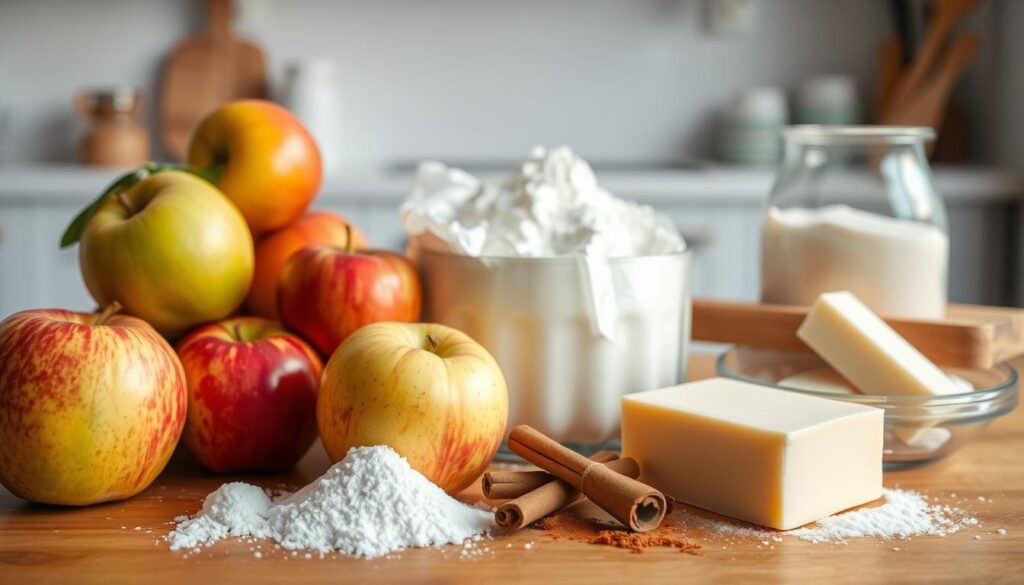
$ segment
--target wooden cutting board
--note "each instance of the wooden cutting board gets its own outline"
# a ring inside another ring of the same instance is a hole
[[[895,330],[934,362],[942,366],[958,368],[986,368],[1024,354],[1024,309],[967,305],[949,305],[946,320],[936,321],[899,318],[884,318]],[[810,307],[745,303],[698,299],[693,301],[692,339],[699,341],[727,343],[787,351],[811,351],[795,334]]]
[[[267,81],[264,53],[257,45],[234,38],[231,28],[232,0],[207,0],[208,28],[201,34],[184,40],[172,51],[165,64],[162,83],[160,126],[163,143],[168,153],[178,161],[185,160],[192,131],[205,116],[223,104],[238,99],[267,97]]]

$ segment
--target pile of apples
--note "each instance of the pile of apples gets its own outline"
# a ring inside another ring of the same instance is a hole
[[[463,489],[483,471],[503,438],[507,415],[505,380],[490,353],[461,332],[436,324],[418,324],[422,293],[415,268],[399,253],[368,249],[365,235],[339,214],[306,211],[319,190],[322,176],[319,151],[309,132],[286,110],[267,101],[247,100],[229,104],[204,119],[192,137],[187,167],[149,164],[121,178],[71,223],[61,245],[79,244],[83,281],[102,310],[97,314],[52,309],[23,311],[0,322],[0,482],[17,495],[36,502],[77,505],[127,498],[145,489],[164,468],[180,439],[203,466],[213,472],[270,471],[291,468],[319,436],[332,460],[340,460],[353,446],[387,444],[409,459],[411,465],[450,493]]]

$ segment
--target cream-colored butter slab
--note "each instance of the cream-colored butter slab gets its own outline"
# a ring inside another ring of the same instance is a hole
[[[839,291],[820,295],[798,330],[797,336],[862,393],[893,395],[945,395],[961,391],[946,374],[849,292]]]
[[[624,396],[622,403],[622,455],[636,459],[641,467],[641,480],[683,502],[753,523],[784,530],[794,528],[880,497],[882,485],[883,411],[876,408],[779,390],[723,378],[717,378]]]

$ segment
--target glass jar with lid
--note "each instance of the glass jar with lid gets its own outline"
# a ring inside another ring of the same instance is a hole
[[[879,314],[939,319],[946,314],[949,242],[945,205],[936,190],[923,145],[935,137],[931,128],[883,126],[790,126],[784,132],[784,158],[765,210],[762,235],[762,302],[809,306],[821,293],[848,289]]]

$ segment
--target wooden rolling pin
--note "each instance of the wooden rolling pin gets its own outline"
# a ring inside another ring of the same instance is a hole
[[[930,320],[883,317],[885,321],[935,363],[946,367],[961,368],[989,368],[998,363],[1024,354],[1024,309],[967,305],[949,305],[946,320]],[[696,341],[727,343],[787,351],[812,351],[796,337],[796,332],[810,307],[761,304],[695,299],[693,303],[692,338]]]

